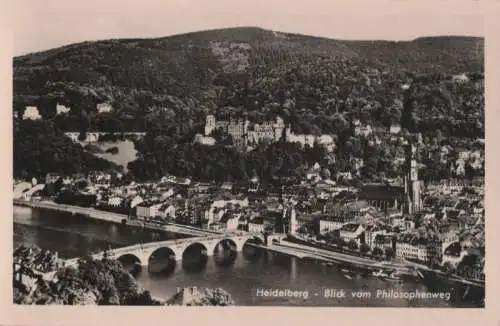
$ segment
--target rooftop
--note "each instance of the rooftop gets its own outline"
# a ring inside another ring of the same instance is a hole
[[[385,184],[367,184],[362,187],[359,193],[359,198],[366,200],[392,200],[396,199],[401,200],[404,198],[404,187],[387,185]]]

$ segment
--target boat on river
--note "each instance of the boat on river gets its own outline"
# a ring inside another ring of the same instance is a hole
[[[394,281],[400,281],[401,279],[401,275],[395,270],[388,272],[386,272],[381,269],[382,270],[374,271],[372,274],[372,276],[376,277],[383,280]]]

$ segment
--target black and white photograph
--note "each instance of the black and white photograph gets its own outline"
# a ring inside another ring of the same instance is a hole
[[[241,7],[216,0],[207,12],[181,1],[97,2],[29,0],[16,18],[12,61],[13,217],[12,287],[13,305],[183,306],[485,308],[485,34],[481,14],[427,13],[384,14],[382,7],[370,17],[357,18],[355,11],[327,10],[306,3],[272,6],[259,1]]]

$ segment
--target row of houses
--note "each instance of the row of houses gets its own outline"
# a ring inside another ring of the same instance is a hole
[[[39,108],[36,106],[26,106],[23,112],[22,117],[23,120],[38,120],[42,119]],[[96,109],[98,113],[103,113],[112,112],[113,108],[111,104],[107,103],[100,103],[96,105]],[[57,103],[56,106],[56,115],[68,114],[71,110],[71,108],[63,104]],[[14,117],[17,118],[17,112],[14,112]]]

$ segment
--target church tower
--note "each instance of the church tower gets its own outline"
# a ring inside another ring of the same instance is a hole
[[[295,208],[294,208],[292,203],[290,203],[290,219],[289,226],[290,224],[289,234],[294,235],[295,235],[296,232],[298,228],[298,225],[296,217],[296,213]]]
[[[214,116],[213,115],[209,115],[206,117],[205,132],[205,136],[209,136],[215,128],[216,126],[216,121]]]
[[[406,150],[406,155],[405,178],[405,189],[406,213],[411,214],[419,212],[422,208],[421,195],[421,183],[418,178],[417,153],[416,146],[412,143],[408,143]]]
[[[284,202],[283,207],[283,216],[282,218],[284,223],[286,221],[288,228],[286,231],[288,234],[293,235],[295,234],[298,228],[298,225],[296,217],[296,212],[292,202],[290,201],[288,202]],[[283,228],[283,231],[285,231],[285,228]]]

